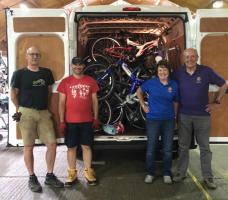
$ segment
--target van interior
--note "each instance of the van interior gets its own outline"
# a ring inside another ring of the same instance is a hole
[[[128,60],[128,65],[132,67],[131,72],[139,65],[145,68],[149,57],[151,66],[156,67],[157,62],[156,58],[158,51],[163,52],[162,59],[166,59],[173,70],[174,69],[181,65],[181,54],[186,45],[185,28],[185,19],[178,15],[171,14],[165,15],[155,14],[128,14],[124,13],[102,14],[97,15],[93,14],[77,13],[75,20],[77,39],[77,55],[83,57],[87,63],[87,67],[91,65],[95,62],[101,62],[106,68],[111,64],[117,62],[116,58],[104,52],[104,49],[111,48],[116,48],[116,45],[125,48],[135,44],[142,45],[150,42],[151,41],[158,41],[154,48],[148,49],[139,56],[139,59],[136,59],[130,62]],[[136,98],[123,106],[123,111],[122,115],[118,120],[123,123],[125,130],[124,134],[144,134],[145,124],[145,116]],[[110,96],[100,101],[100,103],[105,110],[104,101],[108,102],[112,111],[111,118],[115,118],[119,111],[115,110],[117,102],[120,101],[120,104],[129,97],[128,91],[123,94],[123,88],[120,92],[117,85]],[[105,122],[109,116],[108,111],[101,111],[99,118]],[[104,59],[94,60],[92,50]],[[118,128],[118,121],[111,121],[108,122]],[[109,43],[110,38],[118,42],[117,44]],[[123,99],[118,98],[117,100],[113,99],[116,94]],[[125,79],[121,80],[130,84],[132,84]],[[127,44],[128,39],[134,43]],[[119,74],[114,78],[119,80]],[[97,45],[97,41],[99,41],[100,45]],[[135,111],[135,115],[131,113]],[[138,116],[140,112],[142,116]],[[102,130],[100,134],[104,134]],[[98,70],[95,67],[94,70]],[[155,74],[149,74],[152,76]]]

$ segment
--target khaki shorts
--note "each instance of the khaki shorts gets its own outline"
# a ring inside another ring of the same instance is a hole
[[[38,138],[45,144],[49,144],[56,143],[56,138],[52,120],[51,117],[51,113],[47,110],[38,110],[30,108],[23,107],[19,107],[18,111],[22,113],[21,118],[19,123],[19,127],[21,132],[24,145],[32,145],[35,143],[35,139]]]

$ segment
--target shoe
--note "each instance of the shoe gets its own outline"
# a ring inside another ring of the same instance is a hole
[[[217,187],[218,186],[214,183],[213,178],[206,178],[205,180],[204,178],[204,183],[208,189],[216,189]]]
[[[86,179],[90,186],[91,185],[96,185],[97,183],[97,181],[95,173],[93,169],[91,168],[87,169],[85,169],[84,174]]]
[[[42,188],[35,174],[34,175],[30,175],[28,183],[29,189],[33,192],[42,192]]]
[[[175,182],[179,182],[183,181],[186,177],[187,176],[184,176],[179,173],[177,174],[173,177],[173,181]]]
[[[165,184],[172,184],[172,180],[170,176],[163,176],[163,180]]]
[[[154,179],[154,176],[148,174],[148,175],[145,176],[144,182],[147,183],[152,183]]]
[[[45,184],[48,185],[52,186],[56,188],[62,188],[64,187],[64,183],[57,178],[53,173],[48,174],[46,175]]]
[[[66,180],[65,185],[66,187],[70,187],[76,182],[77,178],[77,170],[75,169],[69,169],[67,170],[68,172],[68,176]]]

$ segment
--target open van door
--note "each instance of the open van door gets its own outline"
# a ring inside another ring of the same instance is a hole
[[[200,63],[211,67],[220,75],[226,80],[228,81],[228,58],[227,54],[228,50],[228,9],[203,9],[201,10],[197,10],[196,19],[197,28],[196,33],[196,45],[199,53]],[[228,125],[227,121],[228,117],[228,94],[226,94],[222,100],[220,108],[212,113],[212,127],[210,141],[213,142],[228,142]],[[212,102],[216,97],[216,92],[218,88],[211,86],[209,90],[209,98]]]
[[[34,45],[40,49],[42,55],[41,58],[41,66],[49,68],[52,70],[54,76],[55,82],[53,89],[53,93],[50,106],[50,109],[53,114],[55,125],[57,128],[58,120],[58,114],[57,107],[58,95],[56,92],[57,85],[64,77],[69,75],[69,51],[68,28],[68,19],[66,11],[62,9],[30,9],[26,10],[22,9],[10,9],[12,8],[6,10],[7,27],[8,47],[9,80],[9,82],[15,69],[26,67],[25,53],[27,48]],[[19,128],[18,127],[11,117],[15,112],[15,107],[11,101],[9,101],[9,130],[8,143],[14,146],[23,145]],[[38,139],[35,143],[39,143]]]

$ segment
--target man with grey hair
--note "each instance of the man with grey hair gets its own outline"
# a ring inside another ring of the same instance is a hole
[[[16,108],[16,112],[13,116],[13,119],[18,122],[19,126],[22,136],[24,147],[24,159],[26,167],[28,171],[29,176],[29,180],[28,184],[31,191],[36,192],[41,192],[42,188],[34,172],[34,161],[33,150],[35,142],[37,135],[41,140],[47,147],[46,157],[47,171],[45,182],[45,184],[60,188],[64,186],[64,185],[53,173],[54,166],[56,154],[56,139],[50,112],[48,110],[48,103],[51,93],[54,80],[52,73],[48,68],[40,67],[39,63],[41,56],[41,54],[38,48],[33,46],[28,48],[26,52],[27,67],[20,69],[16,70],[13,75],[11,81],[11,99],[14,104]]]
[[[216,185],[213,180],[212,168],[211,167],[212,153],[210,149],[209,141],[210,127],[211,127],[210,114],[214,109],[218,108],[225,93],[228,87],[228,85],[223,78],[218,75],[209,67],[197,64],[198,58],[198,54],[196,50],[197,49],[189,48],[183,51],[183,57],[184,65],[178,68],[174,72],[174,77],[177,81],[179,85],[180,91],[180,101],[179,130],[179,159],[177,165],[177,173],[172,180],[175,182],[180,182],[185,178],[189,162],[189,149],[191,141],[192,133],[193,131],[199,146],[200,152],[201,170],[205,185],[210,189],[216,189]],[[213,103],[209,103],[208,98],[209,84],[213,84],[219,86],[220,88],[216,99]]]

